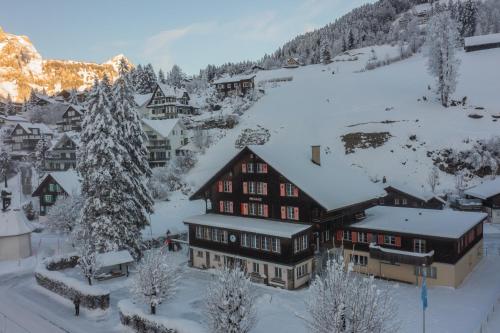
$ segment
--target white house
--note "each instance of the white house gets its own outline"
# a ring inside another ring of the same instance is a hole
[[[155,120],[144,118],[142,120],[143,128],[148,137],[147,147],[149,154],[149,160],[151,167],[165,166],[168,160],[175,156],[183,155],[185,150],[184,148],[189,142],[186,128],[179,119],[169,119]]]

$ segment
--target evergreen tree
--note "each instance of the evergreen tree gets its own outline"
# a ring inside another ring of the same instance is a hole
[[[167,82],[165,76],[165,75],[162,69],[160,69],[158,73],[158,82],[162,84],[166,84]]]
[[[351,30],[349,31],[348,40],[347,49],[351,50],[352,49],[353,49],[355,45],[355,41],[353,31]]]
[[[320,44],[321,42],[321,55],[320,53],[321,58],[320,61],[325,64],[329,64],[331,61],[331,57],[330,44],[327,36],[326,33],[323,33],[321,37]]]
[[[477,19],[477,6],[476,1],[471,0],[467,0],[467,1],[459,6],[460,35],[463,37],[469,37],[474,35],[476,29]]]
[[[71,104],[75,105],[79,105],[80,103],[78,99],[78,94],[76,90],[77,89],[71,89],[70,92],[69,101],[67,101]]]
[[[16,113],[12,100],[11,96],[12,95],[8,94],[6,104],[6,114],[9,115],[15,115]]]
[[[35,147],[35,157],[34,166],[36,170],[39,175],[42,173],[45,168],[45,163],[49,149],[51,148],[51,144],[50,143],[47,139],[43,138],[37,142],[37,143]]]
[[[124,169],[124,160],[128,155],[126,148],[121,145],[121,136],[123,132],[112,114],[115,110],[114,100],[108,77],[104,76],[103,80],[95,85],[90,95],[89,110],[85,113],[82,126],[81,143],[79,150],[77,168],[82,178],[82,195],[84,199],[81,219],[76,234],[77,241],[90,241],[90,249],[86,249],[87,253],[103,252],[126,249],[136,256],[140,256],[140,245],[141,233],[136,221],[136,217],[132,213],[136,206],[135,199],[129,190],[134,186]]]
[[[445,11],[433,16],[428,23],[427,40],[428,71],[437,78],[437,91],[440,95],[442,105],[448,107],[450,95],[455,91],[457,82],[458,70],[460,64],[460,60],[456,56],[455,52],[459,42],[458,28],[456,22],[452,20],[448,11]]]
[[[177,88],[181,88],[183,85],[185,79],[185,75],[181,69],[178,65],[173,65],[170,71],[167,75],[167,83]]]
[[[6,146],[7,145],[2,145],[0,148],[0,183],[3,179],[4,183],[4,187],[7,187],[7,179],[9,174],[14,171],[15,167],[15,163],[11,160],[11,155]]]

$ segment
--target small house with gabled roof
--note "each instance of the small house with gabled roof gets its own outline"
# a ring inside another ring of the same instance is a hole
[[[255,85],[254,80],[256,76],[255,74],[251,74],[247,75],[242,75],[226,76],[218,79],[212,82],[220,96],[225,97],[230,95],[243,96],[254,89]]]
[[[32,197],[39,197],[40,215],[45,215],[50,207],[55,203],[58,197],[63,196],[70,196],[74,194],[80,194],[81,184],[81,179],[75,170],[71,169],[66,171],[57,171],[46,174],[38,186],[32,194]]]
[[[497,178],[484,181],[482,183],[468,189],[464,193],[467,198],[476,200],[482,204],[482,208],[488,215],[488,219],[490,223],[500,224],[500,177],[495,177]]]
[[[67,105],[66,109],[62,115],[62,121],[57,122],[58,128],[59,126],[59,131],[63,132],[74,131],[81,131],[82,127],[81,128],[84,114],[84,109],[78,106],[74,105]]]

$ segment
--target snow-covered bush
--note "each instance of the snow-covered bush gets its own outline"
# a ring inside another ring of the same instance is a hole
[[[396,320],[397,312],[388,290],[380,290],[375,284],[373,277],[367,277],[353,272],[351,263],[346,270],[343,258],[334,259],[330,259],[322,275],[318,275],[312,282],[309,291],[309,295],[306,301],[309,318],[304,318],[311,332],[318,333],[381,333],[398,332],[398,327]]]
[[[248,128],[244,129],[238,137],[235,143],[235,147],[238,149],[242,149],[244,147],[248,145],[262,145],[269,141],[271,135],[269,130],[258,125],[256,129],[250,129]]]
[[[157,306],[174,295],[176,290],[177,284],[181,276],[182,272],[181,268],[172,260],[172,255],[165,254],[160,250],[149,250],[138,265],[136,274],[133,280],[132,291],[136,299],[149,305],[151,314],[155,314]]]
[[[49,229],[49,230],[68,234],[74,229],[75,225],[80,218],[84,200],[78,193],[74,193],[70,196],[59,196],[54,204],[50,208],[47,214],[47,218],[46,223]]]
[[[151,193],[154,199],[159,200],[166,200],[169,198],[169,194],[171,190],[170,186],[171,176],[171,171],[169,167],[160,167],[152,169],[152,175],[148,182],[148,186]]]
[[[89,285],[92,285],[92,280],[96,275],[99,268],[97,262],[97,254],[93,248],[91,241],[88,239],[78,245],[78,253],[79,257],[78,261],[78,265],[83,275],[87,280]]]
[[[209,328],[212,333],[248,333],[256,323],[256,316],[255,301],[250,280],[239,267],[232,269],[227,266],[217,271],[213,281],[208,285],[204,311]]]
[[[25,204],[22,206],[24,214],[29,221],[32,221],[37,218],[38,215],[36,210],[34,209],[33,204],[30,200],[29,202]]]

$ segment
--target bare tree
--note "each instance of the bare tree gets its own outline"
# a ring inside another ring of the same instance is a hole
[[[306,301],[307,309],[310,318],[305,319],[310,331],[316,333],[383,333],[398,331],[397,313],[389,291],[379,289],[375,284],[373,277],[366,277],[352,271],[352,263],[346,269],[342,256],[338,258],[329,260],[323,274],[316,277],[313,281],[309,290],[309,296]]]
[[[79,256],[78,265],[82,272],[84,276],[87,280],[89,285],[92,285],[92,280],[95,276],[99,268],[96,259],[97,254],[94,249],[91,243],[91,239],[83,239],[80,243],[78,248],[78,252]]]
[[[173,262],[172,255],[167,255],[158,250],[152,250],[146,254],[138,266],[138,272],[134,277],[132,289],[136,299],[146,303],[150,306],[150,310],[151,314],[156,314],[156,309],[159,304],[172,297],[175,293],[177,284],[182,274],[180,267]]]
[[[427,182],[431,189],[434,194],[435,192],[436,187],[439,183],[439,171],[437,167],[435,166],[434,166],[429,173],[427,178]]]
[[[215,333],[246,333],[250,331],[256,323],[255,300],[251,288],[251,283],[249,279],[238,266],[232,269],[225,267],[217,271],[214,279],[207,289],[204,312],[209,326],[210,332]]]
[[[81,212],[83,205],[83,199],[78,193],[74,193],[70,196],[59,196],[54,204],[50,208],[48,212],[46,224],[50,230],[65,233],[70,233],[74,229],[76,221],[80,220]]]
[[[464,171],[463,170],[459,170],[455,175],[455,187],[459,195],[462,196],[465,189]]]

